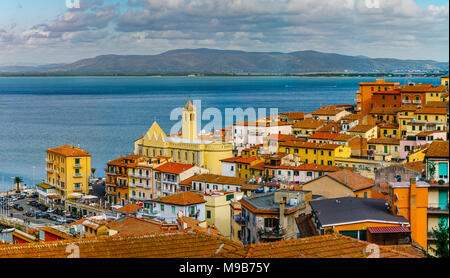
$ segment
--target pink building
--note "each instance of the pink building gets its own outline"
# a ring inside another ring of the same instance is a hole
[[[402,140],[400,140],[400,159],[405,159],[408,155],[415,147],[427,144],[431,144],[432,141],[437,140],[441,140],[446,141],[447,139],[447,135],[446,131],[442,131],[436,130],[434,131],[427,131],[419,133],[413,136],[407,136]]]

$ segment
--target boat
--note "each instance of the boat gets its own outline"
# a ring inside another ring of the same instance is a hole
[[[0,229],[0,233],[9,233],[14,231],[16,229],[14,228],[9,228],[7,229]]]

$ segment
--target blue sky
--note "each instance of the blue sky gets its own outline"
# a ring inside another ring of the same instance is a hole
[[[244,0],[81,0],[81,9],[67,9],[66,0],[0,0],[0,65],[11,64],[39,64],[69,62],[104,54],[157,54],[168,50],[182,48],[203,48],[236,49],[248,51],[277,51],[286,52],[311,49],[318,51],[354,55],[408,59],[430,59],[448,62],[449,27],[449,0]],[[367,1],[380,3],[377,8],[367,6]]]

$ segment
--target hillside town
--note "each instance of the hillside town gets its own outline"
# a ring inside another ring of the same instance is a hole
[[[46,164],[46,178],[37,184],[34,192],[22,189],[19,181],[16,190],[0,198],[2,234],[9,234],[0,239],[0,257],[64,257],[114,258],[119,257],[178,258],[361,258],[377,256],[383,258],[423,258],[437,250],[435,232],[441,226],[448,227],[449,171],[449,80],[448,76],[441,78],[441,85],[388,82],[383,79],[360,83],[355,96],[355,104],[326,105],[313,112],[293,111],[249,121],[236,121],[230,126],[207,133],[197,133],[197,107],[189,99],[182,110],[182,128],[178,134],[166,134],[156,121],[141,137],[130,143],[135,152],[104,162],[105,177],[95,177],[95,170],[91,166],[91,153],[79,146],[63,145],[41,151]],[[73,244],[77,246],[77,253],[67,252]]]

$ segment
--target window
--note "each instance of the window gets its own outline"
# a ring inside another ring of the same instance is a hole
[[[164,205],[162,203],[160,206],[160,210],[163,211],[164,211]]]
[[[234,194],[230,194],[226,195],[226,201],[228,201],[234,198]]]
[[[175,206],[172,206],[172,213],[175,214]]]
[[[310,177],[312,176],[312,172],[308,171],[310,172],[307,172],[307,176]]]
[[[206,215],[206,216],[209,220],[211,217],[211,211],[207,210]]]

